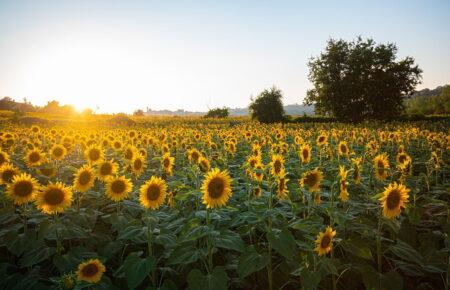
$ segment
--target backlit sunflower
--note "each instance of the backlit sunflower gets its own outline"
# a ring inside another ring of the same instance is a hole
[[[86,149],[84,152],[85,157],[87,161],[91,164],[95,164],[99,163],[103,160],[104,156],[104,153],[101,147],[94,144],[93,144],[86,148]]]
[[[60,160],[64,159],[67,153],[67,149],[63,146],[59,144],[54,144],[50,150],[50,154],[52,158],[52,159],[56,160]]]
[[[335,237],[336,233],[329,225],[325,231],[326,232],[320,232],[315,242],[316,244],[316,248],[314,249],[318,254],[320,256],[324,255],[328,253],[332,250],[333,242],[333,238]]]
[[[129,192],[131,192],[133,185],[129,179],[128,179],[124,176],[115,176],[117,177],[112,177],[107,180],[106,185],[106,193],[107,197],[116,202],[120,201],[128,197]]]
[[[376,156],[373,160],[373,164],[375,173],[375,177],[379,180],[384,180],[387,178],[388,174],[389,166],[390,168],[389,163],[387,155],[384,153]]]
[[[7,163],[0,166],[0,184],[7,184],[11,182],[14,176],[20,173],[19,169],[14,166],[14,165]]]
[[[309,144],[305,143],[301,145],[300,150],[300,156],[302,164],[306,164],[310,162],[311,158],[311,147]]]
[[[112,160],[110,161],[105,160],[98,164],[97,169],[97,175],[100,180],[105,181],[110,177],[116,174],[118,170],[118,166],[117,163]]]
[[[161,161],[161,165],[163,169],[166,174],[171,175],[173,174],[173,168],[175,160],[175,158],[170,156],[170,153],[165,153],[162,158]]]
[[[100,281],[104,272],[107,270],[100,260],[96,259],[91,259],[87,261],[80,264],[79,264],[77,272],[77,279],[80,281],[85,281],[91,283],[96,283]]]
[[[142,206],[145,208],[154,210],[159,208],[164,202],[166,197],[167,191],[167,186],[165,181],[159,177],[152,176],[149,180],[142,185],[140,189],[140,195],[139,199]]]
[[[75,177],[73,187],[76,191],[81,192],[85,192],[90,189],[94,185],[95,177],[94,171],[92,167],[89,165],[85,165],[79,169],[78,170],[75,174]]]
[[[270,163],[270,167],[271,167],[270,173],[275,177],[280,175],[283,171],[284,167],[284,161],[285,163],[283,156],[278,154],[274,154],[273,156],[272,154],[272,159]]]
[[[384,190],[383,195],[379,200],[383,209],[383,215],[387,218],[391,219],[396,217],[400,215],[402,206],[404,208],[404,204],[408,202],[409,194],[408,196],[409,189],[405,185],[394,182],[388,185]]]
[[[30,176],[29,174],[24,173],[19,175],[15,175],[10,184],[8,184],[6,191],[6,196],[15,202],[14,204],[20,205],[34,200],[39,189],[39,185],[38,181]]]
[[[203,196],[203,202],[208,208],[212,208],[224,206],[232,195],[231,186],[231,178],[226,170],[222,171],[216,168],[206,174],[205,179],[202,186]]]
[[[36,167],[46,162],[46,155],[38,148],[34,148],[36,149],[29,150],[25,155],[24,160],[26,163],[28,167]]]
[[[349,148],[346,141],[340,141],[338,145],[338,153],[340,156],[344,156],[348,157],[349,153]]]
[[[5,164],[9,163],[9,155],[5,152],[0,149],[0,166],[1,166]]]
[[[323,174],[322,171],[317,168],[304,173],[303,173],[302,177],[299,181],[300,185],[302,188],[306,186],[307,186],[309,191],[312,192],[319,192],[320,190],[320,184],[323,178]]]
[[[50,183],[46,186],[41,188],[36,197],[36,204],[38,208],[43,212],[48,214],[59,213],[64,212],[65,208],[69,207],[71,205],[73,193],[72,193],[71,189],[60,182]]]
[[[340,191],[339,198],[344,202],[348,201],[349,195],[348,191],[347,190],[347,178],[348,172],[345,168],[345,167],[341,165],[342,166],[339,166],[340,187]]]

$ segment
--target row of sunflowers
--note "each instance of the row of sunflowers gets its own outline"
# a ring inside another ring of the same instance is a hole
[[[450,139],[445,125],[409,124],[352,127],[344,124],[264,125],[248,122],[232,123],[164,123],[131,128],[51,127],[4,125],[0,134],[0,224],[0,268],[2,289],[258,289],[443,289],[449,286],[449,207],[448,154]]]

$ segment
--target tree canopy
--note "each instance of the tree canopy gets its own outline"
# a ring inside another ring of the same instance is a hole
[[[269,90],[266,89],[262,92],[254,99],[253,98],[249,108],[250,113],[252,119],[255,119],[263,123],[269,123],[280,122],[284,120],[285,114],[282,101],[283,96],[281,90],[274,86]]]
[[[343,120],[358,121],[369,118],[384,119],[394,117],[404,110],[403,101],[404,97],[413,93],[416,85],[420,83],[422,70],[415,64],[415,60],[411,56],[397,61],[397,47],[394,43],[377,44],[371,39],[364,40],[360,36],[354,41],[348,42],[344,40],[329,39],[324,52],[320,56],[311,58],[308,64],[309,70],[309,79],[313,84],[315,88],[308,90],[305,104],[314,105],[318,114],[331,115]]]

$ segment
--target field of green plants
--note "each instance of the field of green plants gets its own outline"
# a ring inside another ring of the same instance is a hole
[[[363,125],[353,126],[338,123],[265,125],[248,121],[222,122],[195,121],[179,122],[169,118],[131,127],[81,126],[23,126],[2,123],[0,134],[0,289],[212,289],[448,289],[450,270],[449,152],[450,140],[448,124],[442,122]]]

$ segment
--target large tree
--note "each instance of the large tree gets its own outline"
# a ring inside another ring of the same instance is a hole
[[[279,89],[274,86],[269,90],[266,89],[262,92],[254,99],[253,98],[249,108],[250,113],[252,119],[255,119],[263,123],[269,123],[280,122],[284,120],[285,114],[283,107],[282,100],[282,93]]]
[[[371,39],[364,40],[359,36],[355,41],[348,42],[344,40],[338,40],[330,39],[324,52],[309,61],[309,79],[315,87],[308,91],[305,103],[309,105],[314,104],[317,112],[322,114],[331,115],[344,120],[357,121],[369,118],[384,119],[393,117],[400,113],[404,110],[402,98],[413,93],[416,85],[420,83],[422,70],[416,64],[411,56],[397,61],[397,46],[391,43],[383,44],[377,44]]]

